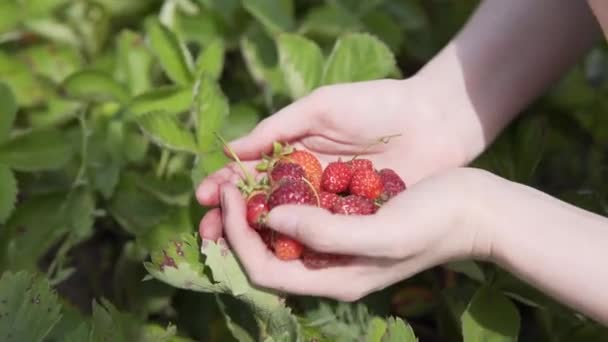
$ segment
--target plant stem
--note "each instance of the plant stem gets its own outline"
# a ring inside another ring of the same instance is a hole
[[[162,149],[161,154],[160,160],[157,166],[156,173],[157,178],[163,178],[166,171],[166,170],[170,156],[170,151],[166,149]]]

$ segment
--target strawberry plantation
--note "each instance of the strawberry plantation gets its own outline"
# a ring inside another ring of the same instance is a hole
[[[206,209],[196,202],[194,190],[204,177],[229,162],[216,133],[229,140],[247,133],[263,118],[324,84],[411,76],[454,35],[477,5],[477,1],[417,0],[76,0],[1,0],[0,13],[0,341],[176,341],[552,341],[608,341],[608,329],[558,303],[494,265],[470,260],[441,265],[355,302],[343,302],[303,296],[286,296],[253,286],[223,239],[201,247],[197,226]],[[529,109],[474,163],[503,177],[539,188],[561,199],[600,214],[606,214],[607,117],[608,55],[604,45],[599,45]]]

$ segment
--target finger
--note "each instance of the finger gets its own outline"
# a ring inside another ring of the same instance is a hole
[[[204,216],[200,222],[199,227],[199,234],[202,239],[216,241],[222,236],[222,224],[221,211],[219,208],[215,208],[208,211]]]
[[[219,203],[219,188],[221,184],[228,182],[235,184],[241,179],[246,178],[243,172],[236,162],[230,162],[226,166],[210,175],[201,182],[196,191],[196,197],[199,203],[204,206],[217,206]],[[250,174],[255,179],[259,178],[259,174],[255,168],[257,161],[248,161],[244,162],[241,162],[246,172]]]
[[[230,146],[239,157],[244,160],[259,159],[263,153],[271,153],[272,147],[272,143],[276,141],[282,141],[289,142],[306,135],[310,130],[314,123],[314,117],[320,113],[320,104],[317,96],[309,95],[285,107],[276,113],[262,121],[247,135],[230,143]]]
[[[346,299],[354,297],[363,291],[364,283],[363,278],[359,283],[361,287],[357,286],[347,290],[335,286],[342,282],[346,275],[351,280],[353,274],[370,275],[367,270],[370,266],[364,263],[354,263],[349,265],[325,269],[311,270],[307,268],[299,261],[282,261],[275,257],[266,247],[256,232],[247,223],[245,219],[245,204],[236,188],[230,185],[222,185],[222,208],[225,233],[231,247],[244,267],[251,281],[256,285],[294,294],[322,296],[341,299]]]
[[[386,246],[394,245],[391,229],[384,229],[387,223],[376,215],[364,216],[350,216],[333,214],[324,209],[311,206],[285,205],[274,208],[268,215],[266,223],[270,228],[290,236],[311,248],[321,252],[372,257],[389,257],[390,253]]]

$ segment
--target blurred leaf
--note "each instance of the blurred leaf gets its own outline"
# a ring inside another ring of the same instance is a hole
[[[18,106],[31,106],[39,104],[52,94],[52,90],[48,82],[43,82],[35,77],[30,67],[16,57],[0,51],[0,79],[10,87],[16,97]]]
[[[118,69],[124,77],[125,81],[129,88],[132,95],[138,95],[147,91],[151,88],[152,84],[151,76],[153,59],[151,54],[144,43],[144,38],[136,32],[124,30],[119,35],[117,41]]]
[[[57,300],[57,296],[51,289],[46,279],[38,278],[26,272],[21,271],[17,273],[5,272],[0,279],[0,341],[28,341],[37,342],[42,341],[60,319],[60,313],[61,307]]]
[[[43,17],[27,21],[23,24],[26,28],[36,34],[46,38],[56,43],[70,45],[76,47],[80,47],[80,40],[76,33],[68,24],[52,17]]]
[[[65,77],[77,71],[82,65],[82,58],[77,50],[72,47],[50,43],[46,44],[36,45],[19,51],[18,57],[24,61],[31,69],[34,73],[46,77],[54,82],[58,83],[63,81]]]
[[[0,82],[0,144],[8,139],[18,109],[17,105],[16,100],[10,88],[4,83]]]
[[[385,335],[383,337],[382,342],[399,342],[403,341],[408,342],[414,342],[418,341],[411,327],[407,324],[400,318],[390,317],[387,321],[387,327]]]
[[[66,10],[66,14],[67,20],[78,35],[85,50],[89,55],[94,55],[102,51],[110,32],[110,17],[105,7],[97,2],[72,2]]]
[[[160,146],[171,150],[195,153],[197,152],[196,142],[192,133],[180,126],[178,120],[171,114],[163,112],[152,112],[138,117],[137,122],[142,130],[152,141]]]
[[[210,174],[218,170],[222,167],[226,165],[230,160],[223,152],[222,150],[212,152],[199,154],[198,158],[195,162],[195,164],[191,172],[191,178],[194,186],[198,186],[203,179]]]
[[[482,269],[478,265],[475,261],[471,260],[463,260],[459,261],[455,261],[447,263],[443,265],[446,269],[467,275],[468,277],[481,283],[485,283],[485,276]]]
[[[256,126],[260,119],[260,115],[255,108],[246,104],[240,103],[231,107],[230,113],[222,129],[223,137],[228,141],[238,138],[250,132]]]
[[[366,342],[382,342],[383,336],[385,335],[388,325],[386,321],[378,317],[374,317],[369,323],[368,328],[365,339]]]
[[[140,189],[137,185],[138,174],[128,173],[122,177],[110,202],[108,208],[111,214],[126,231],[136,236],[147,232],[169,215],[171,211],[170,207],[147,192]]]
[[[217,39],[209,43],[198,57],[196,63],[196,78],[201,77],[203,74],[215,80],[220,78],[224,65],[225,46],[223,40]]]
[[[261,85],[269,88],[273,92],[281,94],[288,94],[278,63],[278,54],[274,41],[263,31],[259,25],[252,25],[241,39],[240,44],[241,53],[242,53],[247,67],[251,75],[256,82]]]
[[[404,40],[404,34],[400,25],[391,16],[386,13],[374,10],[361,19],[368,31],[370,33],[376,36],[389,46],[392,51],[398,51],[400,48]]]
[[[293,34],[280,34],[277,39],[277,43],[281,69],[286,83],[291,94],[292,99],[297,99],[308,94],[320,84],[323,69],[324,59],[322,52],[318,45],[305,37]]]
[[[125,86],[117,82],[109,75],[103,72],[95,70],[83,70],[75,73],[66,78],[62,85],[63,90],[66,96],[70,98],[88,101],[97,101],[101,102],[114,100],[123,103],[129,99],[128,91]]]
[[[45,16],[51,14],[55,10],[69,2],[71,0],[30,0],[22,3],[29,17],[36,17]]]
[[[251,312],[243,312],[241,303],[230,299],[232,297],[224,297],[224,301],[219,295],[215,296],[219,308],[225,319],[228,330],[230,331],[235,339],[240,342],[255,342],[256,340],[254,337],[258,335],[250,326],[245,326],[238,323],[233,317],[239,314],[251,315]]]
[[[75,117],[78,112],[82,110],[83,104],[76,100],[70,100],[56,96],[52,96],[44,104],[44,106],[33,108],[27,112],[32,128],[40,128],[58,125],[66,122]]]
[[[0,250],[0,262],[4,256],[5,267],[15,270],[22,269],[37,270],[39,258],[67,232],[65,205],[66,193],[56,193],[52,194],[33,196],[20,203],[6,224],[7,229],[0,230],[0,235],[3,230],[8,233],[2,240],[7,243],[7,247]]]
[[[0,189],[2,189],[0,192],[0,223],[5,223],[8,218],[12,213],[15,208],[17,197],[18,189],[17,182],[13,173],[6,165],[0,164]]]
[[[15,137],[0,146],[0,161],[19,171],[30,171],[51,170],[63,167],[72,158],[72,150],[63,134],[58,130],[47,129],[34,131]]]
[[[186,55],[187,51],[180,43],[174,33],[169,30],[166,26],[155,20],[151,20],[146,23],[146,29],[151,48],[166,74],[172,81],[179,85],[186,85],[192,83],[192,76],[190,67],[188,63],[188,59]]]
[[[520,327],[520,316],[517,309],[510,300],[506,298],[503,294],[488,286],[484,286],[479,289],[472,299],[462,317],[462,325],[463,337],[465,341],[517,341]]]
[[[22,18],[22,13],[16,0],[6,0],[1,2],[0,3],[0,34],[7,32],[15,28],[18,24]]]
[[[159,179],[150,174],[143,174],[136,180],[139,188],[151,194],[161,201],[170,205],[187,206],[189,203],[192,197],[194,189],[189,179],[185,176],[179,176],[169,179]]]
[[[127,108],[128,113],[133,116],[139,116],[151,112],[162,111],[168,113],[179,113],[187,111],[190,108],[193,97],[192,90],[189,88],[182,88],[178,86],[164,86],[146,92],[135,97],[130,103]]]
[[[382,78],[387,76],[395,69],[395,60],[393,55],[388,47],[378,39],[368,34],[350,34],[336,41],[332,52],[327,61],[324,72],[322,84],[329,84],[362,81]]]
[[[216,138],[215,133],[219,132],[230,110],[228,100],[217,83],[207,76],[203,75],[197,82],[195,89],[195,97],[193,106],[192,115],[196,123],[196,132],[199,151],[204,152],[209,152],[215,146]]]
[[[515,139],[515,143],[517,150],[516,154],[518,175],[516,181],[524,183],[530,183],[541,160],[545,149],[546,123],[542,117],[529,118],[517,127]]]
[[[243,2],[243,5],[247,11],[253,15],[260,23],[262,23],[271,34],[275,34],[280,32],[292,30],[295,24],[294,13],[294,7],[293,0],[249,0]]]
[[[346,11],[337,6],[332,2],[311,8],[304,18],[299,30],[301,33],[322,35],[326,37],[333,38],[337,37],[345,33],[357,32],[363,30],[363,25],[357,17],[348,11]]]
[[[430,289],[420,286],[408,286],[398,290],[391,299],[393,311],[400,316],[409,318],[410,317],[419,317],[427,315],[436,307],[437,301],[433,293]]]
[[[79,242],[84,240],[93,235],[93,226],[95,219],[94,215],[95,207],[95,203],[94,194],[87,189],[83,188],[80,188],[73,192],[68,200],[67,204],[68,222],[70,231],[75,240]]]

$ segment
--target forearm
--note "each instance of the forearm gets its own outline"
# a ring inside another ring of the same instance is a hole
[[[495,192],[500,196],[489,195],[486,225],[490,230],[491,238],[485,241],[492,241],[489,253],[493,261],[529,283],[541,289],[558,300],[604,323],[608,323],[608,292],[605,287],[608,282],[608,219],[573,206],[528,187],[506,181],[500,179],[502,191]]]
[[[586,2],[566,0],[509,0],[485,0],[480,6],[461,32],[432,60],[417,74],[433,85],[436,100],[449,105],[445,112],[445,116],[453,116],[453,121],[470,161],[485,149],[505,126],[528,104],[578,60],[595,43],[599,30]]]

